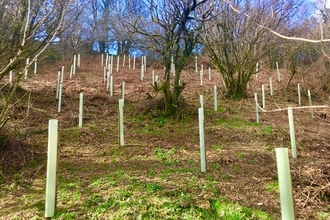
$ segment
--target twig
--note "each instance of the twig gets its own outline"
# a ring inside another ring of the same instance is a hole
[[[0,174],[5,180],[6,178],[2,173],[1,171]]]
[[[308,196],[307,194],[306,199],[302,207],[305,207],[309,199],[310,195],[310,189],[308,192]],[[312,185],[314,181],[313,181],[311,185]]]
[[[227,0],[227,3],[234,12],[235,10],[235,12],[243,15],[249,19],[250,19],[258,26],[263,29],[265,29],[267,30],[275,35],[284,39],[300,41],[306,42],[315,43],[329,42],[330,40],[330,39],[322,39],[322,36],[320,40],[313,40],[305,38],[295,37],[289,37],[281,34],[275,31],[270,28],[263,25],[258,22],[249,15],[246,13],[242,12],[238,9],[235,8],[232,4],[232,3]]]
[[[36,172],[34,173],[30,179],[33,179],[41,169],[44,165],[40,165]]]

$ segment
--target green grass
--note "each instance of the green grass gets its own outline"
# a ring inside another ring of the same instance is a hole
[[[219,107],[218,105],[217,112],[222,113],[226,112],[226,108],[224,107],[219,106],[221,107]]]
[[[158,147],[154,151],[154,155],[161,160],[166,160],[171,161],[173,155],[175,154],[176,150],[173,148],[169,150],[166,150],[168,151],[162,149]]]
[[[273,181],[266,184],[266,190],[272,193],[277,193],[278,195],[279,191],[279,185],[277,181]]]
[[[211,200],[211,207],[214,211],[217,218],[217,219],[230,220],[240,220],[244,219],[257,220],[266,220],[271,219],[269,215],[269,214],[266,213],[258,210],[250,209],[235,203],[229,202],[223,201],[225,200],[213,199],[215,200]]]
[[[239,153],[236,153],[237,158],[240,158],[241,159],[245,157],[243,153],[237,152]]]
[[[318,219],[321,220],[329,219],[330,215],[330,212],[318,212],[317,215]]]
[[[264,126],[266,127],[262,127],[260,130],[262,134],[271,135],[273,134],[273,127],[271,126]]]
[[[155,192],[158,191],[162,191],[163,187],[157,184],[153,183],[147,183],[146,186],[147,191],[151,191]]]
[[[221,150],[226,149],[224,148],[228,148],[226,146],[222,145],[213,145],[211,148],[214,150],[220,149]]]

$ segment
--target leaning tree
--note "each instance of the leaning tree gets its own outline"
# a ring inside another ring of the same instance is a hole
[[[64,19],[70,9],[74,0],[66,0],[62,1],[52,0],[29,0],[23,1],[1,0],[0,3],[0,80],[6,86],[1,88],[0,92],[1,97],[0,104],[0,129],[4,126],[8,119],[7,115],[11,105],[11,101],[23,77],[25,70],[38,59],[45,50],[54,40],[63,29],[66,23],[70,21],[70,18]],[[14,74],[12,85],[8,86],[5,76],[8,76],[11,70]]]

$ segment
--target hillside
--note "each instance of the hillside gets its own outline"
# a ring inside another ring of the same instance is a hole
[[[287,71],[281,70],[282,82],[273,82],[274,96],[269,95],[269,77],[277,79],[276,70],[264,70],[251,80],[248,98],[238,101],[225,99],[221,91],[222,83],[219,75],[212,68],[212,80],[207,79],[208,62],[204,63],[205,71],[203,86],[193,67],[187,68],[182,74],[181,83],[187,83],[183,95],[185,101],[183,117],[176,119],[161,118],[156,111],[157,101],[148,98],[147,93],[154,94],[150,83],[153,66],[148,66],[144,81],[141,82],[139,61],[135,70],[120,66],[118,74],[114,68],[114,94],[112,98],[103,81],[103,69],[100,57],[82,59],[81,66],[70,81],[67,63],[63,85],[63,100],[61,112],[57,112],[58,102],[55,97],[57,74],[63,64],[58,63],[41,66],[36,76],[24,80],[17,94],[18,103],[11,109],[11,119],[5,128],[10,137],[0,150],[0,219],[44,219],[48,119],[58,119],[60,136],[59,149],[58,197],[56,219],[280,219],[280,207],[275,152],[276,147],[290,147],[290,138],[287,111],[270,111],[297,105],[296,83],[300,81],[298,77],[294,77],[289,90],[285,90]],[[329,108],[315,108],[313,119],[309,108],[294,110],[298,158],[290,160],[293,193],[298,219],[330,219],[330,137],[328,133],[330,127]],[[207,173],[200,173],[199,152],[198,109],[200,95],[204,95],[205,127],[205,140],[207,151]],[[121,84],[125,81],[125,104],[124,111],[125,133],[125,147],[118,146],[118,101],[121,97]],[[266,112],[260,114],[260,124],[255,123],[254,100],[253,93],[257,92],[260,98],[262,83],[267,87]],[[79,92],[84,93],[84,113],[83,128],[78,128]],[[329,99],[317,89],[313,94],[313,105],[329,105]],[[307,78],[303,87],[302,106],[308,106],[307,91],[310,82]],[[213,109],[213,85],[218,85],[218,112]],[[164,69],[155,67],[155,73],[161,78]]]

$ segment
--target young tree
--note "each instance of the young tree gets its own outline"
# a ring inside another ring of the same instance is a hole
[[[12,70],[15,74],[13,84],[14,85],[5,90],[1,90],[1,95],[2,99],[0,103],[0,129],[3,127],[8,119],[7,114],[10,107],[10,102],[23,76],[26,69],[37,60],[37,59],[62,30],[66,22],[64,18],[73,1],[73,0],[60,1],[54,0],[30,0],[22,1],[2,0],[0,4],[0,80],[4,83],[4,78]],[[29,62],[25,61],[29,58]]]
[[[145,48],[154,50],[156,52],[162,57],[162,61],[165,66],[164,81],[159,85],[155,83],[155,87],[156,92],[162,92],[164,100],[164,106],[165,114],[174,115],[178,113],[180,97],[185,84],[180,85],[179,81],[182,70],[186,64],[197,44],[203,27],[204,20],[210,16],[211,7],[207,10],[201,10],[203,5],[209,1],[207,0],[203,0],[199,1],[195,0],[183,0],[179,1],[175,0],[169,0],[165,1],[161,0],[146,0],[147,7],[149,7],[150,19],[138,19],[132,25],[135,29],[135,31],[145,37],[145,41],[144,44]],[[171,82],[171,70],[172,60],[175,67],[174,82]]]

